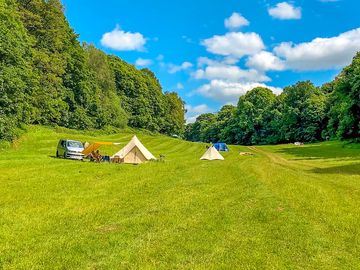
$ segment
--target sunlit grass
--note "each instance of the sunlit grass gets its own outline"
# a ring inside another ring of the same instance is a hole
[[[192,143],[157,135],[138,133],[138,137],[155,156],[165,155],[165,162],[156,162],[139,165],[98,164],[87,162],[72,161],[53,158],[59,138],[77,139],[83,141],[96,141],[101,140],[126,143],[132,136],[132,131],[108,136],[82,133],[38,127],[30,127],[29,132],[12,146],[3,150],[0,159],[0,269],[120,269],[124,268],[181,269],[360,269],[360,208],[360,148],[355,145],[347,146],[339,142],[333,142],[296,147],[291,145],[255,147],[251,148],[230,146],[230,153],[224,153],[225,161],[208,162],[198,160],[206,149],[204,144]],[[239,156],[240,151],[253,151],[255,156]],[[112,149],[106,149],[107,153],[111,154]]]

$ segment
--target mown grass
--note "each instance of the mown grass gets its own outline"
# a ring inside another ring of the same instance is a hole
[[[155,156],[166,155],[164,163],[156,162],[139,165],[118,165],[71,161],[53,158],[58,138],[67,138],[92,141],[99,140],[127,142],[134,133],[128,132],[107,136],[38,127],[29,127],[29,131],[12,146],[3,149],[0,159],[0,268],[9,269],[360,269],[360,214],[359,210],[360,194],[360,146],[333,142],[295,147],[291,145],[252,147],[230,146],[231,151],[224,154],[225,161],[206,162],[198,160],[205,150],[205,144],[192,143],[161,136],[141,133],[137,135]],[[253,151],[255,156],[238,156],[239,151]]]

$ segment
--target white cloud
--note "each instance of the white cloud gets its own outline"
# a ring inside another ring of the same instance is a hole
[[[275,6],[268,9],[268,12],[272,17],[283,20],[296,19],[300,19],[302,15],[301,12],[301,8],[299,7],[295,7],[291,4],[287,2],[283,2],[279,3]]]
[[[172,74],[177,73],[177,72],[186,70],[192,67],[193,65],[192,63],[188,62],[184,62],[180,65],[169,64],[169,70],[168,70],[170,74]]]
[[[335,37],[327,38],[318,38],[306,43],[294,44],[290,42],[283,43],[273,49],[277,56],[283,59],[286,65],[286,68],[296,70],[323,70],[341,68],[349,64],[354,56],[360,49],[360,28],[359,28],[341,34]]]
[[[192,74],[194,78],[199,79],[209,79],[207,80],[220,79],[230,81],[240,81],[238,80],[251,82],[258,81],[269,81],[271,78],[259,73],[256,69],[244,70],[237,66],[229,65],[215,65],[213,66],[208,66],[204,69],[199,69]]]
[[[213,80],[208,84],[206,84],[197,89],[196,92],[206,97],[211,98],[215,100],[229,103],[234,104],[238,101],[239,97],[245,94],[256,87],[266,87],[270,89],[277,94],[281,93],[282,89],[265,85],[261,83],[241,82],[229,82],[221,80]]]
[[[203,40],[202,43],[207,49],[207,51],[216,54],[224,56],[230,56],[234,57],[241,58],[242,56],[255,54],[260,51],[264,49],[264,44],[260,36],[256,33],[231,32],[221,36],[216,35],[208,39]]]
[[[221,62],[214,60],[211,59],[207,57],[200,57],[197,59],[197,63],[198,67],[201,67],[209,65],[216,65],[221,64]]]
[[[229,65],[233,65],[239,62],[239,59],[235,57],[229,56],[225,57],[222,61],[222,63]]]
[[[150,59],[148,59],[138,58],[135,63],[136,66],[143,67],[151,65],[154,62]]]
[[[197,62],[198,68],[196,71],[191,74],[193,78],[198,79],[204,79],[211,80],[218,79],[230,81],[262,82],[272,80],[266,76],[262,70],[250,69],[243,69],[236,65],[234,65],[238,62],[237,58],[228,57],[224,57],[219,60],[215,60],[205,57],[199,57]]]
[[[234,29],[238,29],[244,26],[248,26],[250,24],[248,20],[240,14],[235,12],[234,12],[229,18],[225,19],[224,23],[226,28],[234,30]]]
[[[197,118],[200,114],[190,117],[187,117],[186,120],[186,124],[194,123],[195,122]]]
[[[273,54],[273,53],[265,51],[263,51],[256,54],[254,55],[249,57],[246,63],[247,66],[253,68],[257,70],[263,71],[274,70],[279,71],[284,70],[285,66],[283,61]]]
[[[122,31],[119,26],[116,26],[116,27],[113,31],[105,33],[102,37],[101,42],[101,44],[105,47],[120,51],[143,51],[144,49],[144,45],[146,44],[146,40],[142,34],[137,32],[135,33]]]
[[[206,66],[216,66],[231,65],[235,65],[239,60],[238,58],[230,56],[226,56],[228,57],[223,57],[219,60],[220,59],[214,60],[207,57],[199,57],[197,60],[197,66],[200,68]]]
[[[197,120],[195,119],[202,114],[211,112],[213,111],[208,105],[204,104],[201,104],[199,105],[194,106],[190,105],[185,105],[185,109],[187,110],[186,117],[186,122],[189,123],[193,123]]]
[[[185,109],[187,110],[187,113],[194,113],[201,114],[206,113],[211,111],[211,109],[207,106],[209,105],[203,104],[199,104],[201,105],[193,106],[189,105],[185,105]]]

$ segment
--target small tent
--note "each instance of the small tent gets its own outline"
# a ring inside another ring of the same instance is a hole
[[[113,158],[118,157],[123,160],[121,161],[124,163],[138,164],[151,160],[156,160],[156,159],[145,147],[136,136],[133,136],[133,137],[127,145],[118,152],[111,157]]]
[[[221,151],[223,151],[228,152],[229,150],[228,145],[227,147],[226,143],[222,143],[221,142],[213,144],[216,149],[216,150]]]
[[[212,146],[208,148],[208,149],[200,159],[203,160],[224,160],[224,157],[218,152],[214,146]]]

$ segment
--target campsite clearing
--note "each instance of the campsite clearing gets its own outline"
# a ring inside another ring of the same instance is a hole
[[[0,160],[0,269],[120,269],[124,268],[143,269],[235,269],[360,269],[360,146],[353,144],[347,145],[341,142],[330,142],[299,147],[291,145],[252,147],[230,146],[230,152],[221,153],[226,160],[206,162],[199,159],[206,150],[205,144],[187,142],[159,135],[137,133],[139,138],[154,156],[166,155],[165,162],[151,162],[137,166],[93,163],[67,160],[55,158],[56,143],[61,138],[75,138],[82,141],[101,141],[128,142],[135,131],[112,135],[94,136],[90,133],[80,133],[72,130],[29,127],[28,132],[11,147],[4,147]],[[252,156],[240,156],[238,152],[250,152],[256,154]]]

